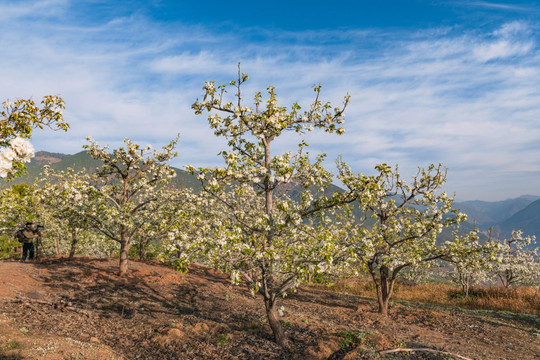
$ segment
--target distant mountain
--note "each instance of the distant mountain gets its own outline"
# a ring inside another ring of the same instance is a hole
[[[10,182],[0,181],[0,189],[8,187],[14,184],[25,183],[32,184],[42,171],[44,165],[50,165],[51,168],[57,171],[65,171],[69,168],[79,171],[83,169],[91,170],[96,168],[101,165],[101,161],[93,159],[85,150],[72,155],[39,151],[27,166],[27,170],[25,175]],[[200,185],[196,178],[184,170],[172,167],[178,175],[173,179],[173,183],[182,186],[198,189]]]
[[[69,155],[58,153],[53,153],[42,151],[40,151],[35,154],[35,157],[31,159],[31,164],[43,165],[60,162],[64,158],[72,156],[73,155]]]
[[[535,235],[540,239],[540,200],[536,200],[523,209],[519,211],[507,219],[499,223],[495,226],[495,230],[499,232],[501,236],[509,236],[513,230],[517,230],[519,229],[523,231],[524,235]]]
[[[481,201],[454,202],[454,207],[459,209],[468,215],[468,221],[461,226],[461,232],[467,232],[474,229],[474,222],[479,229],[486,230],[493,226],[501,237],[509,236],[512,230],[521,229],[527,235],[535,235],[540,238],[540,196],[526,195],[518,198],[495,202]],[[85,150],[76,154],[70,155],[40,151],[27,166],[27,174],[10,182],[0,181],[0,189],[19,183],[33,183],[42,171],[43,166],[49,164],[55,171],[64,171],[71,167],[77,172],[84,168],[90,170],[100,166],[101,162],[92,158]],[[172,182],[177,185],[198,190],[201,186],[196,177],[183,170],[175,168],[177,175]],[[280,189],[289,193],[293,199],[299,199],[301,190],[290,183],[288,188]],[[439,239],[448,241],[452,236],[451,231],[445,230]],[[344,190],[332,184],[327,191],[331,192]],[[355,208],[355,214],[360,215],[359,211]]]
[[[458,202],[454,203],[454,207],[459,209],[468,215],[468,222],[475,223],[481,228],[488,228],[495,226],[499,223],[504,221],[525,208],[534,201],[539,200],[540,196],[527,195],[517,198],[494,202],[480,201],[477,200],[473,201]]]
[[[71,168],[79,172],[82,168],[91,169],[97,167],[100,163],[100,162],[91,158],[85,151],[72,155],[40,151],[35,154],[35,156],[27,166],[24,176],[20,177],[8,182],[0,181],[0,189],[8,187],[14,184],[26,183],[29,184],[35,182],[45,165],[50,165],[55,171],[64,171]]]

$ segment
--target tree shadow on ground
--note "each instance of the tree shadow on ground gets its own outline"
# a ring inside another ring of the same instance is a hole
[[[93,259],[89,260],[77,258],[73,261],[57,259],[35,263],[36,268],[41,269],[39,277],[45,286],[39,301],[50,303],[55,309],[69,312],[74,317],[70,324],[74,338],[96,336],[105,344],[119,350],[123,354],[132,352],[134,347],[148,359],[177,359],[178,352],[188,354],[192,351],[204,352],[201,348],[201,344],[211,347],[222,347],[224,337],[212,330],[220,324],[226,325],[226,332],[235,331],[249,334],[249,345],[239,350],[255,356],[259,348],[271,348],[274,355],[281,351],[273,342],[273,337],[267,326],[250,328],[251,324],[259,322],[264,313],[263,309],[252,306],[250,298],[244,299],[248,288],[232,287],[229,279],[225,274],[206,268],[192,265],[188,274],[175,273],[167,266],[155,264],[147,267],[134,261],[130,262],[131,269],[124,278],[117,277],[118,265],[110,259]],[[204,334],[196,334],[200,339],[196,342],[187,340],[178,344],[165,343],[157,344],[151,340],[161,334],[165,334],[177,324],[182,324],[184,329],[190,329],[202,323],[208,324],[208,331],[203,328]],[[51,323],[42,327],[53,330],[62,326],[49,320],[42,320]],[[229,301],[227,296],[235,297],[241,301]]]
[[[61,299],[71,303],[71,305],[100,311],[104,316],[108,316],[112,313],[119,313],[125,318],[131,318],[135,311],[141,312],[148,316],[158,316],[158,314],[175,315],[191,315],[197,313],[197,308],[193,304],[194,293],[192,284],[160,284],[155,282],[157,275],[150,273],[139,276],[132,270],[125,278],[117,276],[118,266],[111,263],[111,259],[94,259],[87,261],[83,259],[72,261],[64,259],[55,259],[47,262],[37,263],[35,267],[42,267],[47,269],[46,275],[41,278],[51,292],[60,295]]]
[[[24,360],[25,358],[19,355],[7,354],[0,350],[0,359],[5,360]]]
[[[331,307],[337,307],[354,310],[361,304],[367,304],[371,305],[375,308],[376,304],[376,300],[372,298],[364,297],[356,295],[346,294],[321,290],[306,285],[302,285],[295,293],[287,296],[288,298],[307,303],[311,302],[315,302],[320,305]]]

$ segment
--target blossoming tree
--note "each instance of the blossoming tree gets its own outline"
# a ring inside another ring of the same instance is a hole
[[[15,239],[16,232],[24,222],[40,220],[35,200],[33,187],[26,184],[15,184],[10,187],[0,191],[0,236],[1,250],[6,252],[2,256],[14,256],[13,250],[21,245]]]
[[[90,140],[91,144],[84,146],[92,157],[102,161],[103,165],[97,169],[89,188],[88,203],[81,215],[87,220],[90,226],[112,240],[120,244],[119,276],[124,276],[128,269],[128,252],[135,237],[141,235],[149,219],[161,216],[154,205],[159,204],[163,197],[163,188],[177,173],[166,163],[176,155],[174,149],[178,139],[173,140],[160,151],[152,151],[150,146],[144,147],[133,143],[128,139],[124,140],[125,146],[109,152],[107,147],[100,146],[97,142]]]
[[[215,205],[208,207],[207,217],[209,233],[201,237],[203,255],[217,267],[229,273],[234,282],[246,281],[254,294],[262,295],[268,321],[278,344],[286,346],[288,341],[279,319],[276,303],[287,291],[295,288],[304,275],[331,263],[332,245],[319,240],[320,234],[310,231],[310,223],[308,219],[321,211],[346,201],[346,194],[325,194],[333,176],[322,167],[324,155],[317,155],[313,161],[307,151],[308,144],[301,139],[296,152],[274,153],[273,142],[286,131],[295,131],[300,134],[318,128],[330,133],[342,134],[345,130],[339,125],[344,122],[343,111],[348,101],[347,96],[343,107],[334,107],[319,100],[320,87],[315,87],[315,99],[307,111],[301,111],[301,106],[295,102],[290,110],[278,105],[277,96],[273,87],[268,87],[268,97],[265,102],[260,92],[255,94],[253,107],[245,106],[241,93],[242,85],[249,77],[238,70],[238,80],[228,83],[236,90],[235,102],[228,102],[224,99],[228,85],[215,86],[214,82],[207,82],[203,88],[205,92],[202,102],[196,101],[192,106],[196,114],[209,111],[208,121],[216,136],[223,137],[227,140],[229,149],[221,152],[226,165],[222,168],[203,168],[185,167],[198,175],[206,196],[213,199]]]
[[[7,178],[19,175],[25,167],[24,163],[29,162],[34,153],[33,147],[28,140],[31,136],[33,129],[47,127],[54,129],[58,129],[67,130],[69,126],[63,119],[63,110],[65,106],[64,102],[59,96],[44,96],[41,102],[41,107],[37,106],[33,100],[29,99],[20,99],[14,102],[7,101],[3,102],[3,107],[0,113],[0,177]]]
[[[339,162],[339,177],[346,186],[357,194],[357,203],[364,213],[373,219],[362,224],[352,217],[348,226],[342,228],[342,246],[348,247],[351,253],[349,262],[367,270],[375,283],[379,310],[382,315],[386,316],[395,281],[403,269],[421,266],[427,262],[443,258],[447,253],[447,249],[437,243],[437,235],[445,228],[461,222],[467,217],[451,207],[453,199],[444,192],[438,192],[446,180],[446,170],[439,166],[432,165],[425,169],[419,169],[418,173],[414,176],[410,185],[403,180],[397,169],[393,169],[385,164],[376,165],[377,175],[371,176],[353,173],[345,163]]]
[[[489,272],[493,267],[496,255],[500,245],[491,240],[491,235],[488,240],[481,242],[478,234],[478,230],[475,229],[466,234],[455,234],[452,240],[445,243],[446,253],[443,259],[454,266],[454,272],[450,274],[451,280],[461,286],[464,297],[468,297],[470,289],[473,284],[477,284],[488,279]]]
[[[22,224],[26,221],[40,221],[39,213],[34,194],[34,187],[26,184],[16,184],[0,191],[0,230],[8,232],[14,233],[16,227]]]
[[[82,237],[88,237],[89,226],[83,214],[88,204],[92,200],[88,197],[93,193],[89,190],[91,177],[84,169],[80,172],[76,173],[72,169],[56,172],[47,165],[40,176],[36,193],[37,201],[42,204],[44,215],[48,216],[47,227],[47,233],[52,237],[54,251],[58,254],[63,253],[63,250],[66,246],[62,243],[62,239],[69,239],[69,260],[74,257],[77,245]]]
[[[205,261],[208,257],[199,255],[204,254],[209,255],[209,250],[206,246],[208,242],[201,240],[217,231],[215,227],[218,223],[215,219],[215,215],[224,209],[213,198],[202,195],[190,189],[182,189],[175,191],[169,191],[168,200],[160,212],[160,218],[165,219],[166,223],[158,224],[156,220],[148,224],[158,243],[161,260],[170,265],[176,270],[184,272],[188,270],[188,265],[194,258]]]
[[[149,217],[134,240],[135,245],[140,259],[144,259],[150,251],[152,256],[161,256],[167,263],[171,263],[176,269],[186,270],[192,256],[191,246],[193,242],[191,240],[204,224],[202,210],[198,196],[190,189],[184,188],[169,187],[160,190],[159,196],[160,200],[150,203],[148,211],[157,215]]]
[[[500,248],[497,254],[497,257],[494,262],[493,271],[499,279],[504,287],[508,287],[518,285],[529,285],[538,286],[540,283],[540,261],[538,251],[538,247],[534,246],[535,236],[524,236],[521,230],[517,231],[512,231],[511,237],[500,241]]]

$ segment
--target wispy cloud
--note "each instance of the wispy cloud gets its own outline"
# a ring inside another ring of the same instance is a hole
[[[68,0],[37,0],[33,1],[27,1],[23,2],[19,1],[6,1],[0,4],[0,20],[8,20],[13,21],[19,19],[36,18],[40,18],[52,16],[57,16],[63,13],[66,5],[71,1]]]
[[[485,8],[515,11],[525,12],[530,10],[529,6],[522,5],[510,3],[497,3],[485,1],[468,1],[460,3],[463,5],[475,7],[481,7]]]
[[[493,34],[494,39],[491,41],[482,41],[474,50],[474,56],[480,61],[484,62],[496,59],[503,59],[511,57],[527,55],[533,48],[534,44],[533,40],[527,40],[530,36],[530,29],[524,23],[518,22],[511,22],[503,25],[500,29],[496,30]]]
[[[53,151],[79,152],[87,134],[114,147],[125,137],[158,146],[169,141],[177,132],[181,132],[180,157],[176,164],[214,165],[221,161],[216,155],[223,143],[215,139],[204,118],[193,115],[189,105],[202,94],[204,80],[227,82],[236,76],[236,64],[241,61],[243,70],[252,76],[243,94],[247,101],[256,90],[264,90],[268,84],[275,85],[284,105],[297,101],[306,106],[313,99],[312,84],[323,83],[323,98],[339,104],[348,91],[352,97],[347,113],[346,135],[337,138],[316,133],[307,136],[313,151],[328,151],[329,165],[340,154],[359,171],[369,172],[377,162],[399,163],[402,171],[412,174],[418,165],[442,162],[450,168],[448,191],[456,191],[461,198],[499,199],[527,192],[538,193],[540,186],[540,88],[540,54],[537,43],[536,24],[520,21],[502,23],[486,32],[457,30],[446,27],[418,31],[358,30],[286,32],[251,29],[249,33],[234,31],[217,31],[198,25],[154,23],[140,14],[81,25],[62,12],[75,2],[50,0],[30,2],[30,7],[45,14],[39,19],[16,2],[0,3],[0,48],[7,49],[0,58],[0,68],[4,69],[0,86],[0,98],[37,97],[56,92],[67,100],[66,117],[72,126],[68,133],[38,132],[35,138],[36,147]],[[294,144],[295,139],[286,137],[277,144],[283,149]],[[477,6],[498,5],[478,1]]]

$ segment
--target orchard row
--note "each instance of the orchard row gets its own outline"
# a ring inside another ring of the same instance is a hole
[[[201,184],[202,191],[172,186],[171,180],[177,173],[167,164],[174,156],[178,137],[159,150],[140,146],[127,139],[122,147],[110,150],[89,138],[85,150],[103,164],[94,171],[54,171],[47,166],[34,186],[15,186],[3,191],[0,204],[3,226],[13,226],[25,219],[46,221],[48,229],[44,246],[55,253],[69,251],[72,256],[81,244],[95,253],[111,251],[111,243],[120,247],[119,275],[126,275],[132,245],[143,258],[148,251],[184,271],[191,261],[201,262],[229,273],[234,283],[245,282],[254,295],[259,294],[264,304],[269,324],[278,343],[286,347],[288,340],[278,316],[278,302],[303,281],[322,274],[344,276],[367,272],[375,283],[380,314],[386,315],[396,279],[405,273],[425,269],[437,260],[451,263],[465,294],[474,281],[483,281],[488,274],[495,274],[508,286],[519,282],[538,283],[539,265],[537,252],[526,248],[534,239],[515,231],[510,239],[481,240],[478,232],[459,233],[459,226],[467,217],[452,207],[453,198],[443,191],[447,171],[441,164],[419,169],[410,181],[404,181],[396,168],[381,163],[375,167],[375,175],[356,174],[342,159],[337,159],[337,179],[346,186],[344,191],[331,191],[332,173],[323,166],[325,154],[310,155],[302,134],[320,129],[330,136],[343,135],[344,111],[350,98],[346,96],[342,106],[336,107],[319,99],[321,88],[316,86],[313,103],[304,111],[297,102],[289,108],[280,106],[274,88],[269,86],[266,94],[256,93],[252,105],[245,105],[241,91],[243,83],[249,78],[239,70],[238,78],[225,85],[205,83],[203,99],[192,106],[196,114],[208,113],[208,121],[216,136],[225,138],[229,146],[220,153],[224,161],[224,167],[208,168],[185,167]],[[19,138],[29,138],[33,128],[47,126],[68,129],[62,117],[63,101],[57,97],[45,97],[41,108],[27,100],[4,104],[2,115],[0,163],[7,177],[20,175],[26,157],[13,149]],[[298,147],[279,154],[273,152],[274,141],[289,130],[298,133]],[[450,241],[441,241],[440,235],[444,229],[452,234]],[[227,88],[234,88],[234,98],[227,101]]]

